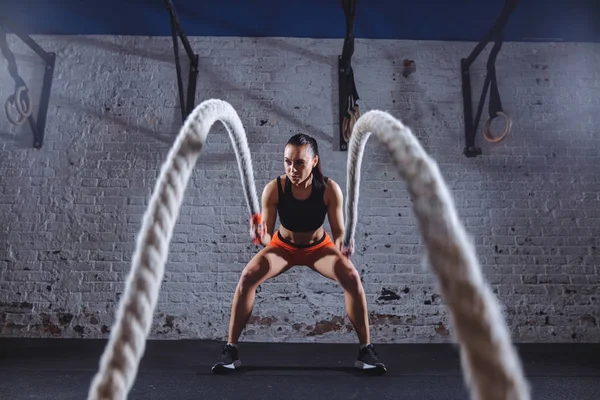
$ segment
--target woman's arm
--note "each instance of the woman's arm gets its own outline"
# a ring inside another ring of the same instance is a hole
[[[274,232],[277,215],[278,195],[277,184],[276,180],[271,180],[265,187],[261,197],[262,219],[266,231],[263,240],[263,244],[266,245],[269,243]]]
[[[330,178],[326,189],[326,198],[328,211],[327,213],[330,226],[332,233],[332,238],[337,247],[341,250],[344,232],[343,201],[343,194],[339,185]]]

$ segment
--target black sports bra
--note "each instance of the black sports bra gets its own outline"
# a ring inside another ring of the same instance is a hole
[[[324,202],[325,185],[312,185],[312,190],[310,196],[304,200],[299,200],[293,197],[291,183],[286,175],[285,182],[285,193],[282,189],[280,177],[276,178],[278,187],[279,199],[277,209],[280,222],[283,227],[294,232],[304,232],[315,231],[324,224],[327,211],[327,207]],[[328,179],[326,176],[324,180],[326,184]]]

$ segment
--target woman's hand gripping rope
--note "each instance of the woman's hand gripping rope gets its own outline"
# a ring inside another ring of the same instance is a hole
[[[263,222],[262,217],[263,216],[259,213],[251,215],[250,224],[250,234],[253,240],[253,243],[257,245],[262,245],[266,246],[271,240],[271,236],[267,233],[265,224]]]
[[[343,241],[342,242],[340,250],[345,257],[350,258],[354,252],[354,238],[352,238],[348,244],[349,245],[345,245]]]

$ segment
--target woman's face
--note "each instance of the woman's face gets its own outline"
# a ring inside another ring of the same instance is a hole
[[[294,145],[286,145],[284,152],[284,163],[286,174],[292,183],[292,184],[297,185],[306,181],[310,176],[313,168],[317,163],[319,157],[313,157],[312,151],[309,145],[296,146]]]

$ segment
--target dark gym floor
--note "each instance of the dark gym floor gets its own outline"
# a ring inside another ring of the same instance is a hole
[[[181,340],[177,341],[149,341],[133,388],[128,399],[160,400],[211,399],[225,400],[314,399],[433,399],[438,400],[469,399],[461,373],[458,352],[454,346],[446,344],[379,344],[376,348],[389,369],[385,376],[366,376],[355,370],[352,365],[357,353],[357,344],[341,344],[240,343],[240,354],[245,368],[232,375],[213,375],[209,368],[218,359],[221,343],[210,341]],[[0,339],[0,400],[38,399],[81,400],[86,398],[91,378],[97,370],[98,362],[106,342],[101,340],[41,339],[6,339]],[[527,344],[518,347],[532,391],[532,399],[557,400],[600,400],[600,344]]]

